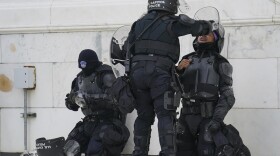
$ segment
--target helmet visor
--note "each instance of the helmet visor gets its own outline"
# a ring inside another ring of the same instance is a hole
[[[212,24],[213,30],[219,30],[220,20],[220,18],[218,10],[216,8],[209,6],[207,7],[205,7],[200,9],[195,13],[194,18],[196,20],[203,20],[210,21]]]

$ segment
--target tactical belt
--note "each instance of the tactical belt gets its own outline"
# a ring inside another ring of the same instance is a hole
[[[138,68],[142,67],[147,63],[143,62],[139,62],[140,61],[152,61],[156,62],[156,67],[158,67],[164,70],[169,71],[170,71],[172,67],[174,64],[174,63],[170,58],[157,55],[151,54],[147,54],[149,55],[137,55],[132,58],[132,69],[134,69],[134,70]],[[133,63],[135,63],[138,62],[140,63],[138,63],[134,66],[133,67]]]
[[[119,115],[119,113],[115,112],[112,110],[97,110],[99,111],[95,111],[91,113],[92,114],[86,116],[83,120],[86,121],[106,121],[116,119],[114,118],[118,119],[120,118]]]
[[[166,55],[169,55],[167,54],[171,52],[175,53],[173,52],[178,52],[180,50],[179,47],[174,45],[158,41],[148,40],[139,40],[141,41],[136,41],[135,46],[136,51],[138,49],[151,49],[156,50],[165,51]]]
[[[193,102],[193,101],[182,100],[183,108],[181,110],[181,114],[188,115],[192,115],[201,114],[202,117],[208,118],[213,116],[214,110],[216,103],[217,102],[209,101],[210,102],[202,101],[197,101],[197,100]]]

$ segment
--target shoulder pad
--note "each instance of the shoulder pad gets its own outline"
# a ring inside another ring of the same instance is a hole
[[[215,53],[216,56],[219,60],[219,62],[225,62],[229,63],[229,61],[223,56],[217,53]]]
[[[96,71],[98,72],[111,71],[112,71],[112,67],[106,64],[103,64],[99,67],[98,67]]]
[[[227,62],[222,62],[224,63],[220,63],[219,66],[219,71],[221,76],[226,76],[230,78],[232,78],[233,68],[231,64]]]

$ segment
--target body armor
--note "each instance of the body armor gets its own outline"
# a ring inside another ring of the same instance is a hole
[[[184,72],[181,77],[181,82],[183,83],[185,92],[189,98],[190,99],[198,99],[206,101],[212,101],[217,100],[218,96],[218,89],[220,77],[216,70],[214,66],[215,60],[215,56],[211,56],[203,58],[199,58],[197,55],[193,55],[188,59],[192,59],[192,61],[190,65]]]
[[[131,53],[134,55],[148,55],[152,54],[167,57],[169,57],[172,61],[177,62],[179,58],[180,52],[180,46],[178,36],[175,35],[171,30],[171,26],[172,24],[175,20],[173,16],[172,15],[168,15],[163,17],[157,21],[142,35],[141,39],[135,42],[135,51]],[[139,35],[158,15],[158,13],[154,12],[152,12],[138,21],[135,26],[135,36],[139,36]]]
[[[77,79],[78,93],[82,96],[85,101],[85,104],[81,106],[82,111],[84,115],[100,115],[100,111],[101,109],[102,111],[101,112],[107,112],[111,110],[113,114],[114,109],[113,105],[113,101],[112,97],[107,94],[107,89],[103,88],[103,86],[102,85],[106,82],[101,82],[104,80],[101,78],[101,72],[95,72],[88,76],[87,77],[83,74],[82,73],[78,74]],[[94,114],[97,113],[99,114]]]

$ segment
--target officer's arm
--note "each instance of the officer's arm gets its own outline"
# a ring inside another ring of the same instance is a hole
[[[137,21],[135,22],[134,22],[129,33],[127,40],[124,45],[126,47],[123,47],[123,51],[124,49],[126,54],[127,50],[128,51],[133,54],[134,53],[134,49],[135,47],[134,42],[136,41],[136,37],[137,37],[135,34],[135,26]]]
[[[233,106],[235,102],[235,99],[232,87],[233,80],[232,79],[232,75],[233,69],[231,65],[227,62],[222,62],[221,64],[220,62],[218,69],[219,67],[220,81],[220,86],[219,90],[220,94],[220,99],[219,97],[218,103],[214,111],[213,120],[220,122],[222,122],[224,119],[227,113]]]
[[[205,35],[209,34],[212,30],[212,25],[210,22],[203,20],[195,20],[187,16],[187,15],[182,14],[180,15],[179,15],[177,20],[174,22],[173,23],[172,28],[171,28],[174,33],[178,36],[184,36],[182,35],[192,34],[192,36],[198,36]]]

